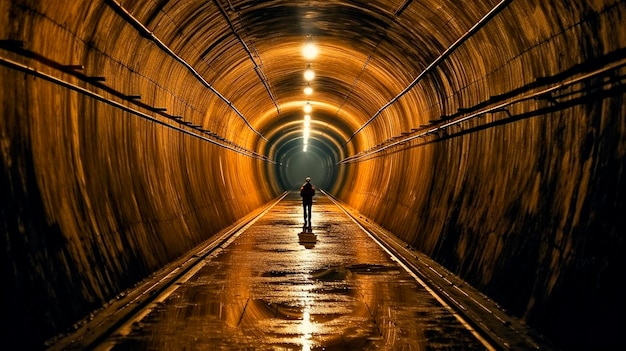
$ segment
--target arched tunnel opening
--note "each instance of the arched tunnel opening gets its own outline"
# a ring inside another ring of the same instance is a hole
[[[85,1],[63,2],[0,0],[0,97],[1,213],[3,284],[3,344],[16,349],[45,349],[47,343],[172,261],[288,191],[296,191],[309,175],[314,184],[458,275],[544,335],[557,349],[622,347],[625,288],[618,278],[624,275],[626,120],[626,32],[623,28],[626,1],[616,0],[545,2],[529,1],[327,1]],[[317,57],[305,57],[301,49],[307,43],[316,45]],[[309,67],[316,76],[303,76]]]
[[[337,166],[345,155],[344,144],[348,127],[321,108],[307,113],[303,111],[295,112],[291,122],[285,122],[283,118],[277,118],[271,127],[273,131],[267,134],[270,147],[264,151],[275,160],[274,167],[274,173],[266,172],[267,177],[261,182],[271,182],[274,178],[281,190],[291,190],[298,189],[307,177],[311,177],[318,188],[327,190],[336,189],[346,182],[343,178],[347,175]]]
[[[336,177],[333,160],[326,149],[319,148],[314,145],[310,146],[307,151],[302,151],[302,145],[298,145],[288,150],[281,157],[279,172],[279,181],[284,189],[294,189],[299,188],[306,176],[316,180],[319,188],[327,188],[333,184]]]

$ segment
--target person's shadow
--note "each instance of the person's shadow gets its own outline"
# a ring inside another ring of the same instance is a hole
[[[306,249],[310,249],[314,247],[317,240],[316,235],[312,233],[312,229],[309,227],[304,227],[302,232],[298,234],[299,236],[299,243],[305,247]]]

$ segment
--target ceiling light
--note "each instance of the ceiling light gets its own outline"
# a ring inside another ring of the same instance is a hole
[[[305,58],[305,59],[310,60],[314,59],[317,55],[318,54],[318,50],[315,44],[312,43],[309,38],[309,40],[304,46],[302,50],[302,53]]]
[[[307,66],[307,68],[304,73],[304,78],[306,81],[310,81],[314,79],[315,77],[315,73],[311,68],[309,63]]]
[[[306,113],[310,113],[312,110],[312,104],[311,106],[310,102],[306,102],[308,103],[304,106],[304,112]]]
[[[304,94],[307,95],[311,95],[313,92],[313,90],[311,86],[307,82],[307,86],[304,89]]]

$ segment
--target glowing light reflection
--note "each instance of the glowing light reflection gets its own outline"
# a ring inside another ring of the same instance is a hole
[[[314,283],[310,282],[302,286],[301,294],[302,318],[297,327],[298,336],[301,346],[301,350],[311,351],[313,349],[319,349],[319,344],[317,344],[315,340],[319,333],[319,327],[317,323],[315,323],[313,307],[315,303],[314,297],[317,296],[311,291],[317,287]],[[299,251],[300,261],[309,269],[313,269],[316,255],[315,251],[306,249]],[[307,152],[305,144],[303,151]]]
[[[302,351],[310,351],[312,346],[313,346],[312,335],[315,330],[315,327],[311,320],[310,311],[310,305],[308,304],[304,307],[302,323],[299,327],[299,330],[301,334],[300,338],[302,343]]]

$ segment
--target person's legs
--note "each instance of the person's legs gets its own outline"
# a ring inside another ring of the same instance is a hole
[[[304,222],[304,225],[306,228],[307,224],[307,204],[305,203],[303,203]]]
[[[308,227],[311,228],[311,220],[312,204],[307,204],[308,218]]]

